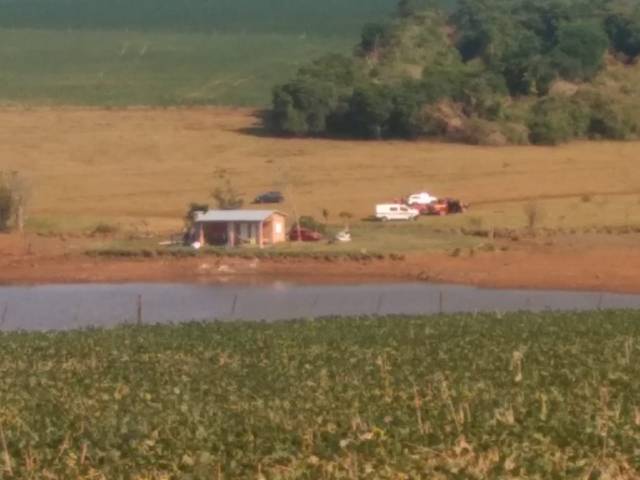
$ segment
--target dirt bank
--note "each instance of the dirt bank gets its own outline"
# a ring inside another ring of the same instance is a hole
[[[461,252],[456,257],[445,253],[409,254],[402,260],[380,260],[361,262],[342,260],[327,261],[300,258],[292,259],[250,260],[205,257],[177,259],[166,258],[144,259],[100,259],[90,258],[66,246],[66,242],[54,239],[23,239],[0,235],[0,284],[94,282],[240,282],[244,283],[280,281],[319,283],[352,283],[382,281],[422,281],[466,284],[491,287],[574,289],[640,293],[640,247],[630,240],[624,243],[606,245],[602,242],[568,245],[523,245],[503,251],[499,249],[493,252]]]

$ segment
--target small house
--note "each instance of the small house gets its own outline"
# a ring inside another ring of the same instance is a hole
[[[286,241],[286,215],[280,212],[272,210],[208,210],[210,211],[197,213],[194,220],[195,232],[195,238],[202,245],[226,246],[253,245],[261,247]]]

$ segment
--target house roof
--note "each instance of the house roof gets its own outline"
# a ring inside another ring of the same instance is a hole
[[[228,222],[232,221],[257,222],[263,222],[274,214],[284,215],[283,213],[273,210],[210,210],[203,213],[197,213],[195,219],[196,222]]]

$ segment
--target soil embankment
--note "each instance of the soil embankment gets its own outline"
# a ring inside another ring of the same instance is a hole
[[[360,261],[339,260],[327,261],[302,258],[281,258],[265,260],[209,257],[132,259],[91,258],[79,252],[64,251],[60,241],[52,239],[33,248],[16,237],[2,236],[0,240],[0,284],[26,284],[92,282],[193,282],[254,283],[278,281],[287,281],[303,283],[349,283],[419,281],[466,284],[489,287],[588,290],[640,293],[640,247],[622,244],[612,246],[594,245],[525,245],[504,251],[465,253],[455,256],[446,253],[408,254],[401,260],[382,260]]]

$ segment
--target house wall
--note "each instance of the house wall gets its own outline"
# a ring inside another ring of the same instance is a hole
[[[286,227],[286,220],[284,216],[279,214],[274,214],[263,223],[263,232],[264,242],[274,244],[283,242],[287,240]]]
[[[273,243],[278,243],[283,242],[287,240],[286,223],[286,218],[279,214],[274,214],[272,218],[273,218],[274,230],[272,239]]]

